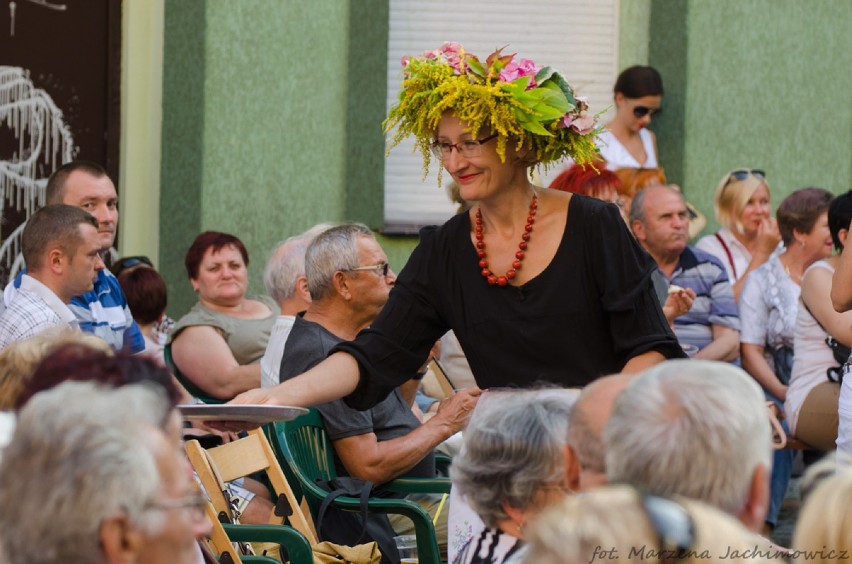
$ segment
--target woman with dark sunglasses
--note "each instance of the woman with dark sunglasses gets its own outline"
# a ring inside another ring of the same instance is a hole
[[[747,275],[765,263],[778,247],[781,238],[776,221],[771,217],[770,190],[763,170],[742,168],[733,170],[724,176],[717,187],[714,200],[715,215],[721,228],[717,233],[701,238],[695,246],[699,249],[710,253],[719,258],[726,268],[729,280],[733,287],[735,300],[739,301]]]
[[[612,121],[607,124],[605,130],[597,137],[601,156],[608,162],[607,167],[614,170],[620,168],[658,168],[656,141],[654,134],[647,129],[654,115],[659,112],[663,93],[663,84],[660,74],[654,68],[645,66],[633,66],[623,71],[618,77],[614,87],[614,97],[616,113]]]

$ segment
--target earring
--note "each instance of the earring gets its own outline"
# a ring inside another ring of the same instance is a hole
[[[801,247],[804,248],[805,246],[805,242],[806,241],[802,240],[800,242]]]

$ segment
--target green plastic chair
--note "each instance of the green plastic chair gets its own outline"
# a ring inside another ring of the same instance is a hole
[[[317,410],[311,409],[308,413],[292,421],[274,423],[271,442],[281,463],[297,481],[315,517],[318,513],[319,506],[328,493],[315,483],[315,479],[327,481],[337,477],[334,465],[333,445],[327,435],[322,417]],[[415,503],[404,499],[371,498],[368,503],[368,510],[378,513],[401,514],[412,520],[417,538],[418,559],[421,564],[438,564],[442,562],[434,527],[427,512]],[[401,493],[449,493],[451,484],[447,478],[400,478],[379,486],[383,490]],[[359,498],[342,496],[334,500],[333,505],[345,510],[360,511]]]
[[[313,554],[308,540],[296,530],[288,526],[266,525],[253,525],[233,524],[225,523],[223,527],[229,538],[236,542],[268,542],[277,543],[287,548],[290,564],[313,564]],[[241,561],[246,564],[253,563],[281,563],[273,558],[263,556],[242,556]]]
[[[164,347],[164,358],[167,366],[178,381],[191,395],[206,404],[222,404],[227,401],[211,396],[199,387],[186,376],[182,373],[174,362],[171,350],[171,342]]]

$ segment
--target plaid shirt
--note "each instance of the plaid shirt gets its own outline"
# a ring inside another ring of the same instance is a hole
[[[17,293],[14,299],[0,317],[0,349],[6,348],[11,343],[29,338],[47,329],[57,326],[67,326],[73,328],[79,328],[76,318],[70,309],[45,285],[28,275],[24,275]]]

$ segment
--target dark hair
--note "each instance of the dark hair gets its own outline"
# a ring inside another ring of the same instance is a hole
[[[82,160],[76,160],[64,164],[51,174],[46,185],[46,200],[47,204],[57,204],[62,202],[65,184],[71,173],[78,170],[86,173],[96,178],[107,176],[107,172],[103,166],[93,162]]]
[[[640,98],[645,96],[664,95],[662,78],[658,71],[652,67],[648,66],[633,66],[623,70],[618,77],[614,86],[614,93],[619,93],[628,98]]]
[[[65,255],[72,256],[82,241],[79,224],[88,224],[98,229],[98,221],[90,214],[80,208],[61,204],[47,206],[36,211],[28,220],[24,228],[21,239],[21,251],[28,270],[32,272],[42,268],[45,256],[52,248],[59,248]]]
[[[32,397],[39,392],[50,389],[66,381],[93,381],[116,387],[143,382],[152,382],[163,387],[172,408],[180,402],[182,394],[169,372],[151,359],[143,356],[132,356],[125,353],[120,353],[113,357],[85,345],[75,343],[61,346],[44,358],[39,364],[16,401],[16,409],[20,410]]]
[[[139,324],[148,324],[156,322],[165,311],[167,306],[167,287],[163,278],[154,268],[146,267],[136,267],[124,270],[117,278],[126,298],[133,317]]]
[[[226,233],[214,231],[206,231],[197,236],[188,250],[185,257],[185,265],[187,273],[190,279],[196,279],[198,275],[198,269],[203,258],[208,249],[212,249],[213,252],[217,252],[225,246],[233,246],[238,249],[246,266],[249,264],[249,257],[245,246],[241,240],[235,236]]]
[[[549,188],[567,192],[575,193],[600,198],[605,190],[610,189],[620,193],[622,188],[621,181],[615,173],[605,168],[605,163],[597,162],[594,166],[575,164],[564,171],[551,182]]]
[[[777,210],[776,215],[779,230],[784,246],[788,246],[794,239],[794,231],[806,234],[811,232],[820,215],[828,210],[833,194],[825,189],[809,187],[794,191],[782,201]]]
[[[834,198],[831,203],[828,210],[828,223],[832,239],[835,249],[842,250],[843,246],[839,239],[839,232],[844,229],[848,230],[852,219],[852,190],[849,191]]]

